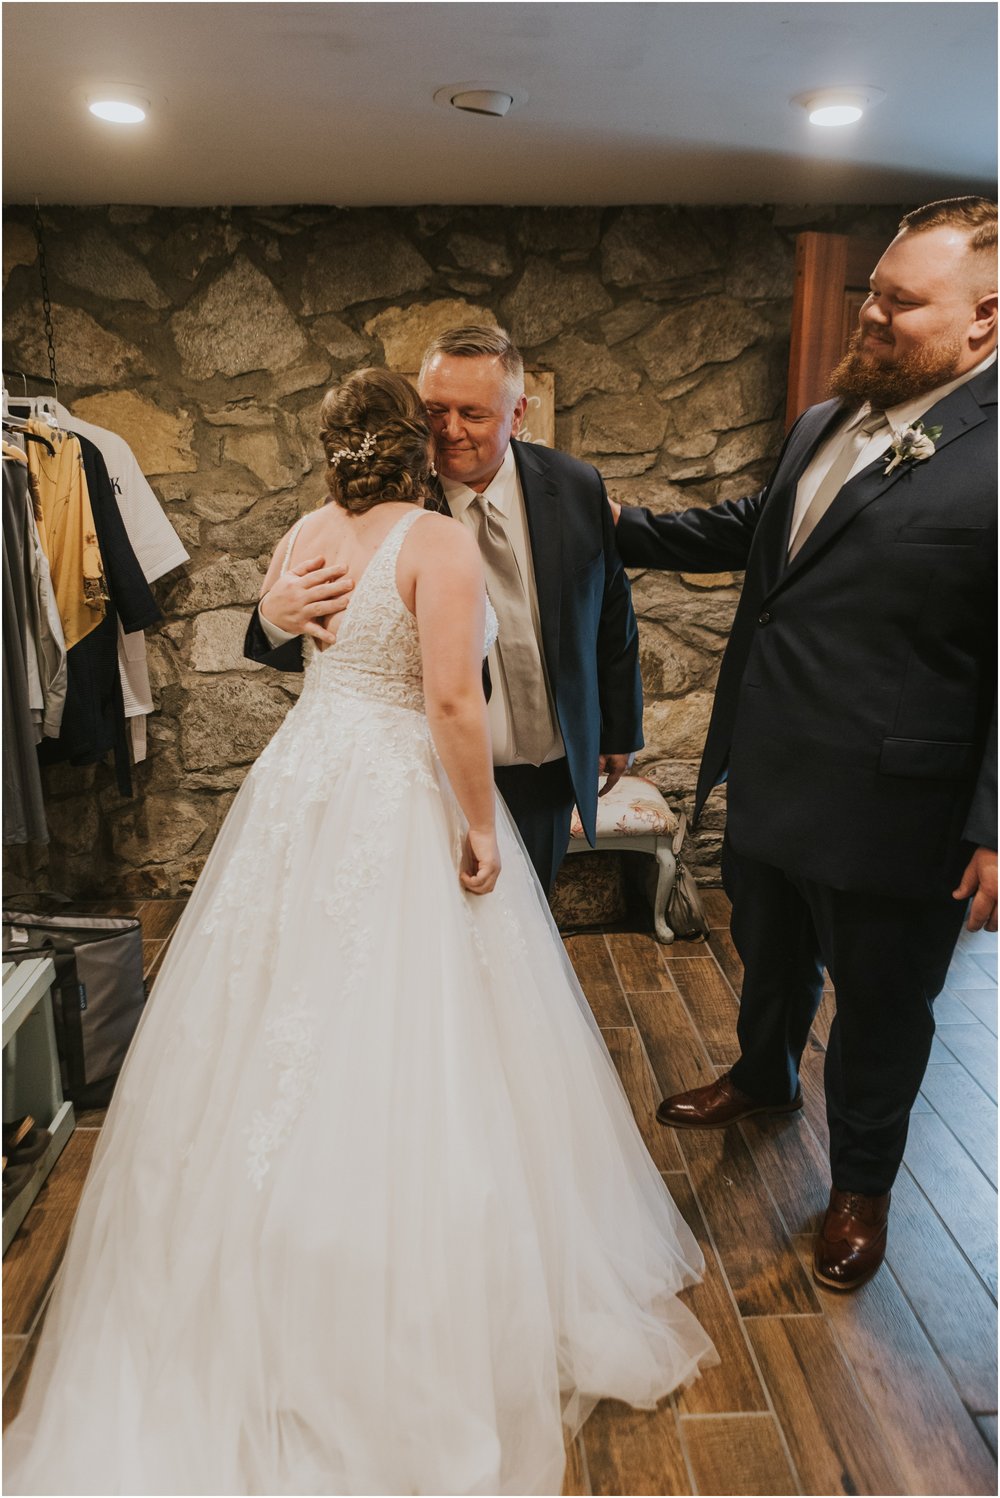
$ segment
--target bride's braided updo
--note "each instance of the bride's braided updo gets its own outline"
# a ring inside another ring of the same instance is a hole
[[[327,457],[327,483],[332,498],[346,511],[357,515],[387,501],[419,502],[428,495],[430,430],[424,406],[415,389],[402,376],[382,368],[366,368],[349,375],[339,386],[329,391],[322,404],[320,435]]]

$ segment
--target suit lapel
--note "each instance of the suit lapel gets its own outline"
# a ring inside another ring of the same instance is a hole
[[[793,579],[867,506],[883,497],[912,465],[899,464],[890,475],[884,472],[890,455],[887,451],[847,482],[793,560],[774,577],[772,586],[776,589]],[[921,419],[925,427],[940,426],[942,431],[935,444],[937,452],[986,420],[982,406],[990,401],[989,375],[993,375],[991,400],[995,399],[995,367],[958,388],[929,410]],[[782,558],[787,554],[787,532]],[[822,440],[822,433],[813,448]]]
[[[531,548],[545,661],[553,687],[558,678],[562,584],[562,542],[561,501],[557,485],[551,477],[549,469],[532,444],[512,441],[512,449],[523,498]]]
[[[801,416],[786,439],[786,445],[778,460],[775,479],[765,507],[766,535],[759,532],[759,565],[764,591],[768,592],[777,585],[783,576],[798,483],[817,449],[843,417],[844,407],[840,401],[832,400],[810,409]]]

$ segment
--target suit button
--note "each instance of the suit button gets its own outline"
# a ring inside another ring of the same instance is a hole
[[[761,625],[765,625],[770,622],[771,618],[770,611],[764,610],[758,615],[758,623]]]

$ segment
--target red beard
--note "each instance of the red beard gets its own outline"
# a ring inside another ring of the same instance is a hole
[[[863,332],[859,328],[852,336],[847,353],[830,375],[829,392],[854,406],[868,401],[874,409],[883,410],[902,403],[946,383],[955,376],[961,350],[959,340],[943,339],[900,356],[894,364],[886,364],[873,358],[863,347]]]

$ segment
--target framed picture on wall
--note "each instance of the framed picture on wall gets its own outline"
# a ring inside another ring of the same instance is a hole
[[[555,445],[555,409],[554,394],[555,374],[547,371],[536,372],[525,370],[525,390],[528,400],[528,406],[520,435],[521,440],[529,441],[550,447]]]

